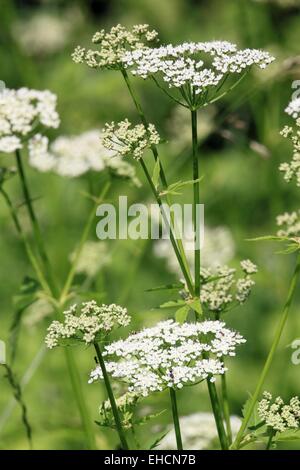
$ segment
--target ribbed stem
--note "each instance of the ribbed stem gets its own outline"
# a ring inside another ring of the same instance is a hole
[[[273,361],[275,353],[279,344],[285,325],[287,321],[292,301],[293,300],[300,272],[300,254],[299,252],[297,259],[296,265],[291,281],[286,302],[283,311],[282,316],[278,324],[272,344],[266,361],[262,372],[259,379],[255,390],[251,400],[251,403],[245,416],[242,422],[240,429],[232,446],[232,449],[238,449],[244,433],[246,429],[255,407],[257,401],[260,395],[267,375],[269,371]]]
[[[120,440],[121,445],[123,450],[127,450],[129,449],[123,428],[119,413],[114,396],[113,392],[107,372],[104,360],[100,349],[98,344],[94,342],[94,345],[99,363],[102,372],[105,385],[111,406],[112,411],[114,418],[116,427]]]
[[[174,389],[170,387],[169,392],[170,390],[170,397],[172,410],[172,414],[177,446],[177,450],[183,450],[182,437],[181,438],[180,424],[179,420],[177,404],[176,393]]]

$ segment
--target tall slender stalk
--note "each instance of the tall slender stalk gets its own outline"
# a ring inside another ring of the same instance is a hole
[[[44,245],[43,236],[41,232],[37,217],[36,216],[32,202],[23,165],[20,150],[16,150],[16,159],[18,171],[20,179],[28,213],[32,226],[35,237],[36,244],[45,270],[46,276],[48,280],[52,290],[55,295],[58,293],[56,284],[55,283],[50,262]]]
[[[172,414],[177,446],[177,450],[183,450],[182,438],[181,435],[180,424],[179,420],[177,404],[176,393],[174,389],[170,388],[169,390],[172,410]]]
[[[164,222],[170,231],[170,240],[181,269],[187,285],[189,291],[191,295],[194,295],[194,288],[190,279],[189,275],[187,271],[180,252],[175,240],[173,232],[164,209],[162,201],[153,183],[150,175],[148,171],[147,167],[142,158],[141,157],[140,162],[144,173],[153,193],[156,200],[161,210],[162,215],[164,220]]]
[[[147,128],[149,124],[136,93],[135,93],[126,70],[122,70],[122,74],[127,87],[133,102],[138,113],[141,121],[143,125]],[[160,167],[160,177],[161,183],[164,189],[167,190],[168,184],[164,169],[158,153],[157,147],[153,144],[151,148],[155,162],[159,159]],[[184,263],[186,272],[187,272],[191,283],[192,281],[190,270],[181,238],[177,235],[177,243],[183,263]],[[170,216],[172,224],[176,233],[178,232],[175,217],[171,211]],[[166,193],[166,199],[169,206],[171,206],[172,202],[170,196]]]
[[[241,426],[234,442],[231,448],[234,449],[238,449],[246,429],[255,407],[257,401],[260,395],[267,375],[273,362],[274,356],[280,341],[285,325],[287,321],[291,305],[294,297],[297,284],[299,278],[300,270],[300,253],[298,253],[297,261],[293,275],[291,280],[287,298],[282,314],[281,318],[278,324],[272,344],[263,369],[258,381],[256,388],[253,395],[247,412],[242,422]]]
[[[102,372],[105,385],[111,406],[112,411],[114,418],[116,427],[120,440],[123,450],[127,450],[129,449],[126,438],[124,430],[122,424],[118,409],[110,382],[109,378],[100,348],[98,344],[94,342],[94,345],[99,363]]]
[[[220,405],[215,384],[211,382],[210,383],[210,379],[207,379],[207,383],[210,399],[215,420],[218,434],[222,450],[228,450],[229,446],[228,447],[228,442],[224,426],[223,419],[223,414]]]
[[[200,249],[199,245],[200,241],[199,239],[200,233],[199,219],[200,197],[199,169],[198,162],[198,146],[197,123],[197,110],[191,110],[192,139],[193,170],[193,178],[194,182],[193,187],[193,226],[195,234],[194,243],[195,243],[194,252],[194,270],[195,290],[195,294],[198,298],[200,295]]]
[[[221,396],[221,400],[226,428],[227,436],[228,440],[228,444],[231,445],[232,441],[232,433],[230,416],[230,412],[228,396],[227,387],[226,373],[225,373],[221,375],[221,390],[222,394]],[[224,359],[222,359],[223,361],[224,363]]]

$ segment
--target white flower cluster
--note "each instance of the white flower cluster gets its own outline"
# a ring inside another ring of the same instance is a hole
[[[289,430],[294,430],[300,428],[300,401],[298,397],[294,397],[290,400],[289,404],[285,404],[281,397],[277,397],[273,402],[272,395],[268,392],[264,392],[263,399],[259,402],[258,407],[258,413],[260,417],[265,423],[269,427],[278,432],[283,432]]]
[[[133,26],[132,30],[128,30],[123,26],[118,24],[109,31],[102,30],[95,33],[92,39],[92,42],[99,45],[99,50],[86,49],[79,46],[73,51],[72,58],[75,63],[86,63],[89,67],[96,68],[119,69],[123,68],[122,58],[128,50],[144,48],[146,43],[151,43],[157,40],[158,33],[154,30],[150,30],[148,24],[141,24]]]
[[[179,417],[180,423],[182,440],[184,449],[189,450],[211,450],[214,446],[218,438],[214,417],[212,413],[204,412],[199,412],[191,415]],[[170,430],[160,443],[157,449],[162,450],[176,450],[177,448],[174,428],[170,426]],[[236,416],[231,416],[230,419],[233,437],[235,437],[241,425],[241,420]]]
[[[114,329],[123,326],[128,326],[130,319],[126,309],[115,304],[105,305],[106,304],[98,305],[95,300],[82,303],[79,310],[76,303],[64,312],[65,319],[63,323],[59,321],[53,321],[48,328],[48,333],[45,340],[47,347],[51,349],[59,345],[61,340],[72,339],[90,344],[112,331]]]
[[[29,162],[33,167],[42,172],[52,171],[61,176],[71,178],[80,176],[89,171],[93,171],[98,172],[108,168],[112,173],[125,178],[131,179],[134,184],[139,185],[139,182],[136,176],[134,167],[120,158],[116,157],[112,158],[112,153],[105,148],[101,143],[101,133],[96,130],[89,130],[77,136],[60,136],[49,146],[49,141],[47,137],[37,134],[30,140],[28,145],[29,155]]]
[[[125,120],[118,123],[113,122],[105,124],[105,127],[102,131],[102,143],[105,148],[113,153],[122,157],[131,156],[137,160],[141,158],[146,149],[151,148],[152,145],[158,145],[160,142],[160,137],[154,125],[150,123],[147,128],[142,124],[140,124],[133,126],[127,118]]]
[[[291,213],[284,212],[286,213],[277,216],[276,220],[277,224],[280,228],[277,233],[277,236],[282,237],[299,237],[300,235],[300,211],[295,211]]]
[[[217,313],[223,313],[237,304],[243,304],[248,298],[255,283],[252,277],[257,271],[257,267],[249,260],[245,260],[240,263],[244,276],[242,277],[237,277],[237,270],[226,266],[219,267],[214,271],[207,269],[201,270],[201,276],[202,282],[201,286],[200,299],[203,306],[208,310]]]
[[[55,128],[59,127],[59,117],[56,108],[57,97],[49,91],[41,91],[25,88],[21,88],[17,90],[4,88],[0,93],[0,152],[10,153],[22,148],[22,141],[34,130],[37,125],[42,125],[46,127]]]
[[[291,116],[295,119],[296,119],[299,117],[300,111],[300,97],[298,97],[290,102],[287,107],[286,106],[285,112]]]
[[[250,49],[238,50],[237,45],[224,41],[213,41],[211,42],[187,42],[180,45],[174,46],[170,44],[156,48],[146,48],[125,52],[123,59],[126,66],[131,68],[132,73],[146,79],[146,78],[158,75],[170,88],[174,87],[179,89],[187,85],[187,89],[182,92],[183,96],[192,87],[197,96],[210,87],[214,87],[220,84],[226,75],[231,74],[239,74],[253,65],[257,65],[259,68],[263,69],[275,59],[267,52],[254,49]]]
[[[115,378],[127,382],[129,386],[129,391],[145,396],[152,392],[161,391],[167,388],[181,388],[186,385],[196,383],[207,378],[214,382],[216,375],[223,374],[226,370],[220,358],[226,356],[234,356],[236,346],[245,342],[241,335],[226,328],[224,323],[217,321],[209,321],[179,324],[172,320],[159,322],[155,327],[145,329],[138,333],[133,334],[126,339],[117,341],[105,347],[103,355],[108,358],[106,365],[108,372]],[[98,367],[91,372],[90,383],[102,377],[102,370]]]
[[[300,110],[300,98],[291,101],[285,111],[295,119],[295,123],[296,127],[294,128],[290,126],[285,126],[280,134],[285,138],[289,138],[291,140],[293,147],[293,155],[291,161],[280,164],[279,169],[281,171],[284,173],[284,178],[288,183],[295,178],[297,186],[300,186],[300,116],[299,118]]]

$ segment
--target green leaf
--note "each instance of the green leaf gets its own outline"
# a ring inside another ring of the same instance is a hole
[[[258,404],[256,401],[255,406],[248,424],[249,429],[252,427],[257,427],[258,425],[261,421],[261,419],[258,414],[257,409]],[[249,397],[243,406],[242,411],[243,417],[245,417],[249,410],[252,403],[252,397],[249,393]]]
[[[160,286],[154,287],[155,288],[146,289],[145,292],[153,292],[167,290],[176,290],[181,289],[185,286],[184,285],[183,283],[178,283],[174,284],[168,284]]]
[[[160,162],[158,158],[157,158],[154,166],[152,178],[152,181],[156,189],[158,188],[160,172]]]
[[[175,301],[168,301],[160,305],[159,308],[163,308],[161,309],[168,308],[174,308],[185,305],[187,303],[183,300],[177,300]]]
[[[292,240],[288,237],[281,237],[277,236],[267,235],[268,236],[264,236],[248,239],[245,241],[277,241],[279,242],[288,241]]]
[[[143,417],[139,419],[134,421],[133,424],[136,425],[142,425],[147,423],[147,422],[160,416],[167,411],[165,409],[159,412],[143,416]]]
[[[175,320],[179,323],[184,323],[184,322],[186,319],[190,309],[188,305],[186,305],[182,307],[175,312]]]
[[[193,185],[199,182],[204,178],[202,177],[199,178],[195,180],[181,181],[179,181],[174,183],[168,186],[168,187],[166,190],[162,191],[161,195],[170,194],[176,195],[180,195],[181,193],[177,191],[180,190],[186,186]]]
[[[152,450],[156,448],[167,434],[170,432],[168,431],[166,431],[163,433],[156,439],[155,440],[149,447],[147,445],[146,448],[148,448],[150,450]]]
[[[203,313],[200,301],[200,299],[192,299],[194,300],[190,301],[187,302],[188,306],[199,314],[202,315]]]

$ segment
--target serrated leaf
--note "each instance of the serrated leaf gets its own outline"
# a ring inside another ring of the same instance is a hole
[[[258,403],[256,402],[250,419],[248,423],[248,428],[252,427],[256,427],[261,421],[261,419],[258,414],[257,409],[257,407]],[[246,401],[244,405],[243,404],[242,413],[243,417],[245,417],[245,416],[248,412],[252,403],[252,397],[250,394],[249,397]]]
[[[175,320],[179,323],[184,323],[186,319],[190,309],[188,305],[186,305],[182,307],[175,312]]]
[[[159,184],[160,168],[160,162],[158,158],[157,158],[154,166],[152,178],[152,181],[155,187],[155,189],[157,189]]]

